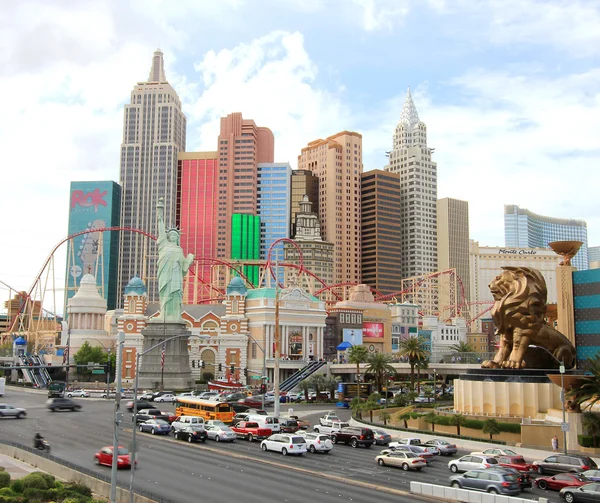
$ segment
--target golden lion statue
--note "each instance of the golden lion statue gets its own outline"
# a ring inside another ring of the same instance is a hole
[[[483,361],[482,368],[556,368],[558,362],[562,361],[567,368],[571,368],[575,363],[576,353],[573,344],[562,334],[547,324],[544,319],[546,310],[547,288],[542,274],[536,269],[525,267],[503,267],[503,272],[492,281],[489,286],[495,302],[491,312],[496,328],[496,333],[500,335],[499,349],[493,360]],[[549,353],[555,357],[549,359]],[[530,345],[537,347],[530,349]]]

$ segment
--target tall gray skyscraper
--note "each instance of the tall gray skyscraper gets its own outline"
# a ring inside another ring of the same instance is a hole
[[[178,95],[165,78],[163,54],[158,48],[154,53],[150,73],[147,82],[138,82],[131,94],[131,103],[125,105],[123,139],[121,147],[120,182],[122,187],[121,218],[122,226],[141,230],[156,235],[156,204],[160,196],[165,198],[165,219],[167,226],[175,226],[178,178],[177,165],[178,152],[185,151],[186,133],[186,121]],[[142,277],[146,283],[150,302],[158,300],[158,287],[156,279],[156,269],[157,255],[155,242],[141,234],[123,231],[120,242],[118,305],[122,305],[123,289],[134,275]]]
[[[399,122],[393,135],[393,149],[389,154],[390,164],[384,169],[400,175],[400,190],[401,199],[399,215],[401,227],[401,268],[402,278],[412,277],[437,271],[437,164],[431,160],[432,149],[427,147],[427,129],[425,124],[420,120],[409,89],[408,89]]]

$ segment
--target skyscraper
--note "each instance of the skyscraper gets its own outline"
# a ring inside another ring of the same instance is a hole
[[[587,225],[585,221],[570,219],[560,219],[539,215],[515,205],[505,205],[504,211],[505,231],[505,243],[507,247],[547,248],[549,243],[555,241],[581,241],[583,244],[577,254],[572,260],[572,265],[579,270],[587,270],[589,266],[588,261],[587,234]]]
[[[398,216],[398,210],[400,206],[400,178],[399,174],[378,170],[372,170],[361,174],[361,188],[362,272],[362,282],[374,288],[380,293],[389,294],[401,291],[401,277],[398,265],[401,260],[401,239],[400,234],[401,228]]]
[[[234,113],[222,118],[219,139],[219,190],[217,226],[218,230],[217,241],[217,257],[222,258],[232,257],[231,253],[232,249],[231,221],[233,213],[253,215],[257,215],[257,177],[258,163],[273,163],[274,155],[274,136],[270,129],[263,127],[258,127],[253,120],[242,119],[242,113]]]
[[[454,268],[462,282],[466,301],[470,302],[470,297],[469,238],[469,225],[468,202],[450,198],[445,198],[437,200],[437,233],[438,265],[439,271]],[[444,300],[442,299],[440,304],[445,305]]]
[[[319,180],[310,170],[301,170],[297,169],[292,171],[291,184],[291,234],[293,237],[296,233],[295,225],[296,221],[296,214],[302,210],[300,204],[303,200],[306,195],[312,204],[312,210],[318,217],[319,213],[318,203],[319,197]]]
[[[291,167],[289,163],[259,163],[257,177],[257,213],[260,218],[260,249],[260,259],[267,259],[268,251],[271,246],[277,239],[290,237],[290,225]],[[284,256],[283,249],[283,243],[277,243],[272,252],[271,260],[283,260]],[[284,279],[283,271],[279,271],[278,280],[283,283]]]
[[[181,227],[181,234],[180,243],[185,255],[191,253],[195,255],[196,260],[192,268],[191,273],[187,275],[187,292],[186,303],[196,303],[210,296],[211,272],[211,262],[204,259],[210,259],[217,256],[217,229],[218,167],[218,152],[179,152],[178,157],[178,176],[179,182],[177,204],[177,219]]]
[[[186,131],[186,121],[178,95],[167,81],[164,70],[163,54],[158,48],[154,53],[148,81],[136,83],[131,94],[131,103],[125,105],[123,139],[121,147],[120,178],[122,189],[121,222],[122,226],[141,230],[156,235],[156,205],[159,198],[165,197],[165,222],[168,227],[177,225],[176,210],[178,178],[177,169],[177,156],[180,151],[185,151]],[[157,253],[154,240],[137,233],[123,232],[120,241],[120,252],[118,293],[118,304],[121,305],[124,288],[133,276],[141,276],[147,285],[149,302],[158,301],[158,288],[156,276]]]
[[[362,161],[362,136],[354,132],[343,131],[324,140],[320,139],[309,143],[307,147],[303,148],[298,158],[298,168],[312,171],[319,178],[319,214],[324,240],[334,243],[334,267],[333,280],[334,284],[361,282],[361,218],[360,181],[363,168]]]
[[[400,174],[401,202],[399,214],[401,228],[401,273],[403,278],[411,277],[437,271],[437,164],[431,160],[433,150],[427,146],[427,127],[419,118],[410,90],[408,89],[399,122],[393,136],[393,148],[389,155],[390,164],[384,169]]]

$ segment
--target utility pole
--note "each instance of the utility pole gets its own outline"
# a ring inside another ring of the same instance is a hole
[[[118,459],[119,435],[119,426],[122,419],[123,415],[120,411],[122,376],[122,372],[116,372],[116,390],[114,414],[113,435],[113,447],[111,473],[111,486],[110,499],[111,503],[117,503],[116,490],[117,477]],[[122,361],[123,347],[125,340],[125,336],[124,332],[119,332],[117,343],[117,357],[118,361]],[[135,430],[137,425],[133,425]]]
[[[280,349],[279,316],[279,298],[278,275],[278,263],[276,260],[275,289],[275,332],[274,337],[275,341],[274,382],[274,416],[278,419],[280,412],[280,404],[279,400],[280,390],[280,375],[279,377],[280,370],[279,366],[280,356]]]
[[[106,375],[107,373],[106,382],[106,395],[107,399],[110,399],[109,393],[110,389],[110,377],[111,363],[110,359],[111,355],[111,349],[110,347],[107,349],[108,353],[107,366],[106,371],[107,369]]]

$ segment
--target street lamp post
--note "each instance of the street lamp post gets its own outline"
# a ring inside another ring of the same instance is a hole
[[[137,435],[137,424],[135,420],[138,411],[137,407],[138,395],[139,373],[140,358],[151,351],[175,339],[188,336],[190,334],[180,334],[168,338],[161,341],[142,352],[138,352],[136,355],[135,378],[134,384],[133,405],[133,415],[132,422],[134,423],[132,432],[131,453],[131,469],[129,493],[130,503],[134,503],[134,481],[136,465],[137,451],[136,443]],[[210,337],[206,335],[197,335],[201,339],[210,339]]]
[[[565,395],[564,378],[565,370],[564,359],[558,360],[549,350],[542,346],[533,345],[529,345],[530,348],[538,348],[543,350],[547,352],[559,365],[559,370],[561,377],[561,394],[560,394],[562,410],[562,422],[561,429],[563,433],[563,446],[564,454],[567,455],[567,430],[565,402]]]
[[[275,298],[275,338],[274,385],[274,416],[278,419],[280,412],[280,404],[279,400],[280,390],[280,378],[279,374],[280,370],[279,364],[281,348],[280,345],[279,320],[279,298],[278,275],[278,263],[276,260],[275,289],[276,287]]]
[[[263,383],[265,378],[266,378],[266,352],[265,348],[260,345],[250,334],[248,334],[248,338],[254,342],[258,347],[261,351],[263,355],[263,365],[261,379],[261,383]],[[260,391],[262,391],[262,408],[264,411],[265,407],[265,399],[266,387]]]
[[[116,492],[117,473],[118,463],[119,429],[119,426],[123,415],[120,411],[121,393],[121,372],[116,372],[116,388],[113,432],[113,447],[111,473],[111,486],[110,499],[111,503],[117,503]],[[125,340],[125,336],[124,332],[119,332],[118,337],[118,341],[117,356],[119,361],[122,359],[123,347]],[[108,397],[108,389],[107,391],[107,399]]]

